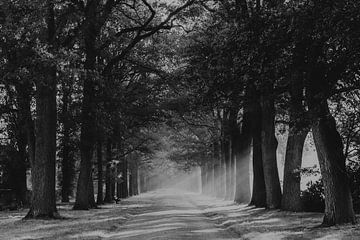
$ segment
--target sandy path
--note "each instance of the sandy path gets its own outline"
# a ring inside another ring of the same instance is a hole
[[[167,239],[175,239],[208,240],[215,239],[219,240],[224,239],[239,239],[237,234],[220,227],[212,220],[204,215],[204,212],[197,207],[194,203],[193,194],[164,190],[143,195],[139,198],[139,202],[143,201],[150,205],[147,209],[142,209],[143,212],[136,215],[130,220],[120,227],[119,232],[114,234],[110,239],[132,239],[147,240],[152,239],[156,240]]]
[[[0,240],[17,240],[44,239],[58,240],[69,239],[127,239],[152,239],[156,240],[167,239],[189,239],[193,240],[202,239],[210,240],[215,239],[219,240],[224,239],[238,239],[235,234],[217,225],[215,221],[204,215],[204,211],[196,205],[198,195],[171,190],[161,190],[144,194],[124,200],[119,204],[113,204],[101,206],[101,209],[96,209],[88,211],[73,211],[69,205],[60,206],[59,211],[61,215],[66,217],[66,220],[32,220],[24,221],[20,219],[26,214],[26,210],[11,212],[0,212]]]

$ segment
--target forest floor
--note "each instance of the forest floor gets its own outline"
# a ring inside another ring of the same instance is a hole
[[[72,211],[70,205],[59,205],[59,213],[66,218],[62,220],[21,220],[27,210],[17,211],[0,212],[0,239],[4,240],[47,239],[136,239],[143,240],[181,239],[204,240],[219,239],[262,239],[266,240],[277,239],[360,239],[360,225],[351,225],[327,228],[319,228],[322,218],[322,214],[312,213],[294,213],[257,209],[201,195],[171,190],[160,190],[127,199],[118,204],[112,204],[101,206],[101,208],[89,211]]]

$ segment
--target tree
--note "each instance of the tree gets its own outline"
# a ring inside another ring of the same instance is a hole
[[[44,65],[39,69],[43,72],[42,77],[39,77],[36,83],[36,93],[35,97],[36,101],[35,142],[35,160],[31,163],[32,171],[32,182],[33,188],[31,206],[26,218],[53,218],[58,216],[56,205],[55,186],[55,166],[56,144],[56,94],[56,68],[51,62],[48,66]],[[44,17],[46,21],[46,42],[49,46],[50,51],[54,46],[55,32],[55,5],[53,1],[49,0],[43,5],[46,13]]]

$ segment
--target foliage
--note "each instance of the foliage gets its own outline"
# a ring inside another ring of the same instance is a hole
[[[304,208],[305,211],[312,212],[324,212],[325,204],[324,193],[324,189],[323,184],[321,179],[314,182],[310,181],[307,185],[307,189],[303,191],[302,190],[301,197]]]

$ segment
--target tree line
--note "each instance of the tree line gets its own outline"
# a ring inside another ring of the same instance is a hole
[[[147,131],[158,127],[160,123],[166,125],[171,139],[178,144],[171,154],[170,159],[184,164],[184,168],[195,165],[201,165],[205,193],[261,207],[291,211],[303,211],[300,187],[303,146],[307,135],[311,132],[319,161],[324,189],[325,205],[324,226],[356,221],[353,200],[359,197],[353,190],[359,181],[359,108],[359,30],[357,26],[360,19],[359,3],[355,0],[337,1],[330,0],[262,1],[229,0],[223,1],[182,1],[170,3],[163,1],[72,0],[56,1],[8,1],[0,3],[1,101],[2,135],[14,156],[10,160],[18,197],[26,201],[26,169],[31,168],[32,182],[32,196],[28,218],[57,218],[55,180],[57,158],[62,199],[67,202],[72,191],[75,176],[78,176],[74,209],[90,209],[103,202],[111,201],[115,191],[121,198],[137,191],[136,182],[140,162],[135,160],[150,154],[155,147],[154,140]],[[279,180],[276,151],[278,147],[277,135],[279,125],[286,125],[287,139],[283,187]],[[252,162],[253,180],[251,193],[248,166]],[[97,202],[94,198],[93,178],[98,182]],[[122,172],[122,183],[116,184],[115,176]],[[104,197],[101,187],[106,184]]]
[[[352,198],[357,201],[359,188],[355,187],[359,162],[359,127],[358,123],[359,105],[359,30],[356,26],[360,19],[358,2],[354,1],[247,1],[239,0],[235,1],[215,1],[202,4],[204,9],[202,22],[196,25],[186,39],[188,44],[182,52],[187,66],[181,73],[188,86],[188,98],[194,100],[194,106],[202,105],[200,112],[205,112],[213,122],[208,121],[210,134],[207,143],[207,160],[202,165],[202,176],[204,192],[258,207],[291,211],[304,211],[300,188],[302,155],[306,136],[311,132],[315,145],[320,166],[325,202],[324,226],[356,221]],[[286,147],[283,186],[280,185],[277,162],[277,143],[276,134],[280,125],[285,125],[288,136]],[[249,184],[249,165],[252,161],[253,181],[251,194]],[[189,124],[197,124],[195,119]]]
[[[60,166],[58,173],[62,201],[68,201],[77,175],[75,209],[87,210],[105,202],[112,202],[116,187],[118,198],[137,193],[138,164],[136,159],[150,139],[143,133],[143,128],[164,117],[159,109],[160,93],[164,87],[154,67],[160,57],[154,46],[161,32],[172,29],[175,21],[195,1],[187,1],[176,3],[141,1],[95,0],[87,1],[77,0],[49,1],[1,1],[0,9],[1,38],[0,42],[1,62],[0,66],[2,95],[1,106],[3,145],[7,146],[4,152],[14,152],[5,163],[7,169],[10,173],[10,187],[15,190],[17,200],[22,203],[26,203],[26,172],[30,167],[32,190],[30,208],[26,218],[55,218],[59,216],[56,206],[56,165]],[[95,201],[93,180],[96,175],[98,182],[97,202]],[[81,159],[78,167],[76,159]],[[106,187],[105,195],[103,191],[104,183]]]

